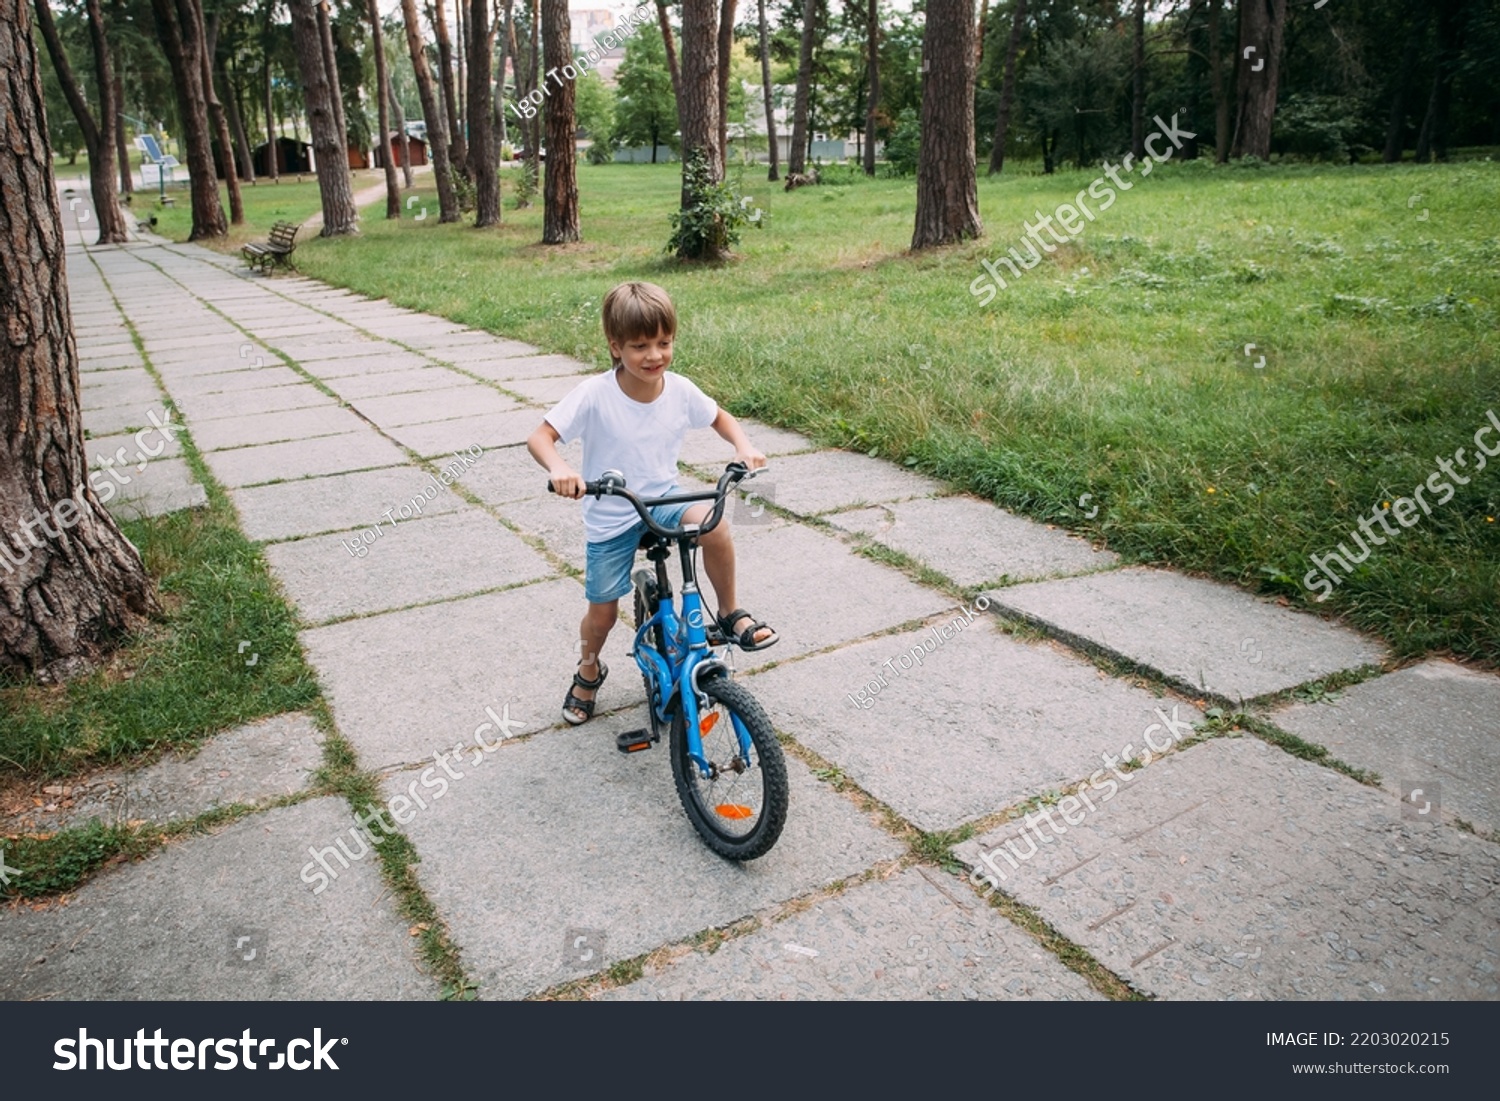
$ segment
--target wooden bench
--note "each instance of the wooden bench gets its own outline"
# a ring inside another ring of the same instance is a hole
[[[291,258],[295,248],[295,238],[301,227],[288,222],[276,222],[273,226],[268,239],[264,244],[250,243],[241,248],[249,266],[268,273],[273,267],[293,268]]]

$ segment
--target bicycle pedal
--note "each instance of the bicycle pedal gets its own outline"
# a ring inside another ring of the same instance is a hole
[[[618,751],[627,754],[649,749],[660,738],[647,729],[643,728],[637,730],[627,731],[617,735],[616,742]]]

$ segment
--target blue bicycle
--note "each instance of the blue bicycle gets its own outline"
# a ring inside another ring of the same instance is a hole
[[[699,538],[719,525],[730,489],[752,475],[743,464],[730,463],[714,491],[681,494],[644,501],[626,488],[624,476],[609,470],[596,482],[586,482],[585,493],[623,497],[635,507],[647,528],[640,545],[655,568],[637,570],[633,576],[636,632],[632,652],[645,681],[651,727],[618,735],[617,747],[626,754],[641,751],[660,741],[662,727],[669,727],[672,769],[679,797],[690,821],[708,846],[722,857],[743,861],[763,856],[778,840],[787,815],[789,792],[784,756],[767,715],[749,692],[732,679],[732,671],[713,647],[728,643],[705,611],[697,581],[696,556]],[[715,506],[702,522],[668,529],[657,523],[648,509],[658,505],[712,500]],[[681,607],[675,607],[666,565],[676,544],[682,571]]]

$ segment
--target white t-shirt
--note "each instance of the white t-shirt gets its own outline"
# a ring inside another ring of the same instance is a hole
[[[563,444],[581,437],[583,444],[582,476],[589,481],[597,481],[606,470],[617,469],[625,475],[627,488],[643,499],[666,495],[678,481],[677,461],[686,431],[710,426],[718,415],[718,405],[691,381],[670,371],[663,374],[663,392],[651,403],[636,402],[621,391],[613,368],[580,384],[548,413],[545,419],[557,432]],[[582,503],[588,542],[601,542],[623,533],[640,520],[632,504],[622,498],[585,496]]]

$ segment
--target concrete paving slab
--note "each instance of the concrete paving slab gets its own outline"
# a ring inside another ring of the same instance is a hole
[[[377,529],[276,544],[266,548],[266,558],[305,622],[314,623],[440,601],[548,577],[555,572],[546,560],[487,513],[468,508],[445,515],[424,515],[392,524],[382,521]]]
[[[585,536],[581,514],[575,502],[565,501],[545,492],[546,472],[537,468],[542,480],[522,479],[516,492],[525,492],[525,487],[535,484],[544,491],[525,498],[517,497],[500,506],[498,510],[501,516],[531,537],[540,540],[548,551],[581,572],[586,567]]]
[[[416,873],[445,920],[485,998],[514,998],[530,994],[715,925],[720,926],[897,856],[901,847],[845,799],[812,778],[805,765],[788,759],[792,809],[777,847],[757,861],[739,864],[718,858],[697,838],[679,804],[666,751],[661,748],[625,757],[614,748],[614,734],[639,721],[620,717],[547,733],[525,742],[503,745],[483,764],[472,768],[405,828],[424,857]],[[564,953],[568,931],[579,927],[603,930],[605,938],[591,961],[578,967]],[[407,791],[417,778],[414,770],[387,779],[387,795]],[[472,723],[453,734],[471,745]]]
[[[155,458],[169,458],[181,455],[181,444],[177,438],[164,436],[153,430],[138,442],[136,436],[140,433],[88,438],[85,445],[90,468],[97,468],[113,465],[121,465],[124,470],[131,465],[148,463]],[[159,454],[155,457],[146,454],[142,447],[160,448]],[[125,453],[123,457],[119,453],[122,448]]]
[[[222,485],[237,487],[380,467],[406,464],[406,456],[397,448],[371,430],[309,440],[241,448],[232,451],[206,453],[204,459]]]
[[[416,354],[402,351],[393,346],[366,354],[316,359],[293,356],[308,373],[319,379],[332,379],[362,375],[375,375],[395,371],[402,371],[432,366],[431,362]]]
[[[129,483],[116,485],[116,496],[105,505],[107,509],[116,519],[131,519],[163,515],[186,508],[202,507],[207,503],[206,492],[195,480],[184,458],[161,458],[150,461],[142,470],[132,466],[122,471],[122,476],[130,479]]]
[[[522,408],[518,403],[487,386],[470,383],[389,396],[376,396],[352,399],[351,403],[360,414],[384,429],[488,414],[513,412]]]
[[[305,383],[217,394],[188,394],[175,397],[174,401],[194,426],[209,421],[302,409],[335,408],[336,402],[310,384]]]
[[[184,377],[172,377],[169,381],[169,390],[174,399],[190,395],[224,393],[263,389],[299,384],[306,385],[306,378],[286,366],[268,364],[254,371],[241,371]]]
[[[700,468],[716,476],[733,457],[734,449],[710,428],[691,431],[686,434],[678,461]],[[753,445],[770,458],[811,449],[817,445],[804,436],[750,420],[741,420],[740,423]],[[779,464],[769,463],[764,479],[774,481]]]
[[[190,819],[214,809],[237,804],[254,804],[307,789],[311,774],[323,765],[322,735],[309,715],[292,712],[259,720],[213,736],[196,751],[175,752],[140,769],[108,769],[63,783],[38,784],[33,805],[0,820],[4,832],[49,832],[98,820],[110,826],[139,820],[160,823]]]
[[[477,340],[456,346],[440,343],[418,349],[433,359],[466,369],[473,363],[485,364],[504,359],[532,357],[540,354],[536,347],[517,341],[497,339],[483,341]]]
[[[348,835],[353,819],[343,799],[326,797],[257,814],[213,834],[170,845],[145,860],[106,871],[82,886],[65,905],[0,912],[0,996],[8,1000],[389,1000],[436,999],[437,984],[417,969],[408,931],[373,859],[356,862],[318,896],[301,878],[310,846],[330,846],[341,835],[351,851],[358,851]]]
[[[1211,740],[1133,772],[1112,797],[1096,796],[1096,811],[1056,833],[1037,819],[1029,833],[1018,822],[958,846],[956,853],[973,868],[986,852],[1005,880],[990,872],[1002,890],[1037,910],[1053,927],[1140,990],[1165,998],[1201,1000],[1464,1000],[1500,998],[1500,849],[1449,827],[1405,820],[1395,798],[1249,738]]]
[[[1068,969],[1027,934],[978,899],[965,884],[925,868],[910,868],[889,879],[862,883],[771,926],[716,946],[714,951],[697,950],[659,969],[648,968],[641,980],[600,996],[607,1001],[751,1000],[1102,1001],[1082,978]]]
[[[160,417],[162,403],[159,393],[154,402],[142,403],[132,402],[100,408],[82,410],[82,418],[85,430],[93,436],[114,435],[149,427],[148,411],[156,411]]]
[[[536,355],[499,358],[479,357],[465,360],[462,365],[463,370],[475,376],[492,381],[503,382],[520,379],[534,379],[559,376],[586,375],[593,373],[593,367],[565,355]]]
[[[487,450],[523,443],[542,421],[537,411],[519,406],[515,411],[483,414],[427,423],[388,428],[389,435],[422,457],[450,455],[477,445]]]
[[[282,410],[200,422],[192,429],[195,441],[203,451],[227,450],[245,446],[311,438],[364,431],[368,426],[352,411],[329,404],[310,408]]]
[[[338,359],[371,359],[376,357],[410,355],[393,343],[356,334],[352,336],[325,340],[289,338],[276,342],[278,349],[303,365]]]
[[[464,377],[449,369],[440,367],[425,367],[385,372],[369,375],[344,376],[328,379],[326,385],[343,399],[352,402],[358,399],[442,389],[467,381]]]
[[[492,334],[484,331],[459,326],[451,330],[434,336],[416,333],[406,341],[410,346],[426,350],[439,348],[450,349],[489,345],[500,339]]]
[[[1294,704],[1266,716],[1280,727],[1330,751],[1340,761],[1379,773],[1384,789],[1409,802],[1414,790],[1424,790],[1420,805],[1431,803],[1444,820],[1462,819],[1481,831],[1500,836],[1500,678],[1442,660],[1431,660],[1339,691],[1329,703]]]
[[[950,829],[1042,793],[1076,784],[1106,767],[1105,754],[1119,760],[1150,753],[1145,734],[1164,752],[1172,743],[1171,732],[1185,739],[1202,714],[1190,705],[1131,686],[1045,644],[1022,642],[997,631],[981,612],[967,625],[962,610],[952,607],[930,627],[883,637],[775,668],[749,681],[778,727],[839,766],[860,785],[924,831]],[[1179,724],[1163,732],[1159,710]],[[922,650],[922,664],[917,666],[913,651]]]
[[[560,578],[510,590],[306,630],[300,636],[326,690],[339,728],[357,749],[362,767],[379,769],[421,761],[465,738],[485,717],[484,707],[510,707],[510,716],[531,732],[562,724],[561,707],[576,661],[578,623],[586,607],[580,582]],[[611,633],[602,656],[612,672],[600,695],[599,714],[628,707],[636,726],[645,720],[643,682],[628,653],[631,632],[622,623]]]
[[[987,594],[997,607],[1038,624],[1069,643],[1099,650],[1144,666],[1190,693],[1206,692],[1235,703],[1277,692],[1341,671],[1380,663],[1387,657],[1383,647],[1350,630],[1228,586],[1165,571],[1130,569],[1096,575],[1010,587]]]
[[[487,504],[494,506],[531,498],[551,498],[546,488],[547,473],[530,455],[525,446],[518,445],[487,450],[480,461],[460,478],[459,484]],[[581,465],[582,446],[580,440],[558,448],[564,459],[576,469]],[[577,525],[577,513],[569,515],[574,522],[572,531],[581,538],[581,529]],[[553,510],[548,510],[553,527],[559,515]],[[528,525],[518,518],[517,523],[530,532]]]
[[[554,406],[589,376],[585,375],[569,375],[534,379],[511,380],[503,383],[504,389],[522,397],[540,408],[549,409]]]
[[[894,570],[858,556],[838,540],[797,524],[766,524],[774,518],[768,511],[756,519],[746,511],[734,526],[739,604],[779,632],[780,640],[767,650],[736,654],[735,663],[740,669],[754,668],[849,641],[953,608],[953,602],[939,593],[913,583]]]
[[[885,461],[847,452],[828,449],[812,453],[779,457],[765,477],[776,484],[776,505],[804,516],[865,505],[932,495],[943,489],[940,483],[908,472]]]
[[[213,375],[223,373],[252,373],[282,362],[269,348],[249,343],[241,339],[204,346],[194,353],[185,351],[171,354],[167,357],[152,356],[152,364],[168,381],[202,375]],[[240,349],[246,351],[242,357],[239,353]]]
[[[1017,516],[987,502],[971,497],[949,497],[933,499],[925,498],[827,515],[828,522],[840,530],[869,536],[877,542],[905,554],[944,575],[961,587],[1069,575],[1111,567],[1120,561],[1112,552],[1095,550],[1088,542],[1064,531]],[[774,483],[775,470],[765,477]]]
[[[80,390],[80,407],[84,412],[116,406],[137,406],[143,408],[160,408],[163,399],[155,380],[142,368],[115,371],[105,375],[83,375]]]
[[[426,472],[410,466],[390,467],[237,489],[232,495],[245,535],[254,540],[276,540],[389,524],[384,515],[422,494],[432,478]],[[464,506],[462,499],[447,491],[424,503],[424,516],[456,511]]]

